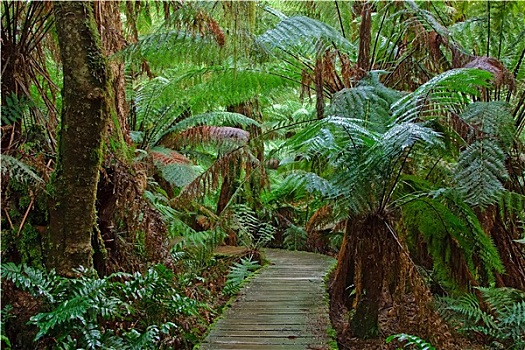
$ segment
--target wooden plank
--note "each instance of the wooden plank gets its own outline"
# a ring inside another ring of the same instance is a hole
[[[272,265],[266,267],[242,288],[237,298],[225,312],[223,316],[214,326],[200,349],[229,350],[239,349],[250,350],[263,349],[267,350],[278,349],[326,349],[328,341],[325,330],[330,326],[323,280],[325,275],[334,262],[332,258],[316,254],[301,252],[293,252],[278,250],[267,250],[266,254]]]

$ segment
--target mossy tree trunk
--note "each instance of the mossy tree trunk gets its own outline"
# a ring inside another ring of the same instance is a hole
[[[46,263],[49,268],[55,268],[60,275],[74,276],[72,269],[80,266],[91,267],[93,263],[91,239],[96,224],[95,205],[97,184],[99,179],[99,170],[102,159],[102,145],[109,116],[107,112],[108,76],[105,59],[101,50],[100,40],[93,15],[92,3],[76,1],[76,2],[54,2],[56,25],[63,67],[63,106],[58,151],[57,165],[52,184],[53,196],[50,211],[50,225],[48,235],[48,247]]]

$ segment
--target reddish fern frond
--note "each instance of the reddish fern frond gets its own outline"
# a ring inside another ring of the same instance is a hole
[[[493,82],[496,88],[498,88],[502,85],[506,85],[510,91],[514,91],[516,87],[516,81],[514,75],[506,68],[502,62],[492,57],[482,56],[477,56],[464,66],[466,68],[476,68],[486,70],[494,75]]]
[[[231,127],[201,126],[197,126],[176,134],[168,136],[164,142],[163,142],[165,146],[176,148],[188,145],[197,145],[206,142],[212,142],[219,143],[229,141],[234,141],[241,144],[245,144],[249,141],[250,133],[242,129]]]
[[[191,164],[191,161],[183,155],[173,150],[166,148],[162,148],[158,147],[154,149],[156,150],[151,150],[150,153],[154,161],[163,164],[161,165],[178,164]]]
[[[203,173],[183,189],[177,198],[177,200],[188,201],[200,196],[204,196],[217,189],[225,175],[230,173],[235,168],[234,165],[243,164],[245,163],[247,159],[252,159],[248,150],[242,147],[230,152],[219,158]]]
[[[314,213],[306,224],[305,228],[308,234],[312,233],[313,231],[321,228],[332,222],[334,219],[333,210],[333,206],[330,204],[326,204],[314,212]]]

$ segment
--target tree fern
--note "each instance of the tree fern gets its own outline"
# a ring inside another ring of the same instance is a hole
[[[503,267],[498,252],[491,239],[487,236],[472,209],[452,190],[444,190],[434,191],[432,196],[409,196],[407,202],[402,205],[404,225],[407,227],[409,236],[416,235],[421,235],[426,243],[428,252],[432,256],[435,273],[444,284],[451,289],[455,289],[464,283],[466,278],[462,263],[456,259],[461,257],[471,276],[482,283],[494,281],[494,272],[502,273]]]
[[[510,106],[507,102],[493,101],[491,102],[475,102],[468,105],[459,117],[469,125],[469,138],[476,140],[481,138],[494,140],[504,151],[509,150],[512,146],[516,132],[516,128],[514,124],[514,120],[510,110]]]
[[[209,125],[218,126],[243,127],[254,126],[262,126],[258,122],[242,114],[222,111],[214,111],[191,116],[180,121],[167,130],[167,133],[178,132],[183,131],[192,127],[201,126],[211,126]]]

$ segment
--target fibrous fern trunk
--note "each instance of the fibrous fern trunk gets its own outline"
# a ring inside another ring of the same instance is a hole
[[[352,335],[363,339],[376,337],[380,334],[378,322],[380,308],[384,303],[382,299],[385,291],[394,295],[399,279],[401,264],[399,246],[393,234],[388,230],[387,223],[380,217],[373,215],[367,215],[348,220],[344,241],[339,254],[338,264],[332,287],[333,300],[338,300],[349,307],[352,303],[355,310],[349,321]],[[354,289],[352,294],[352,284]]]
[[[90,2],[55,2],[56,25],[61,53],[64,80],[63,89],[63,105],[57,166],[52,184],[54,192],[50,210],[50,225],[48,235],[47,267],[56,269],[59,274],[67,276],[74,275],[72,269],[81,266],[88,268],[93,265],[91,239],[95,224],[95,206],[96,192],[102,158],[102,144],[108,120],[107,105],[107,96],[108,74],[104,57],[101,50],[99,36],[93,16],[93,8]]]

